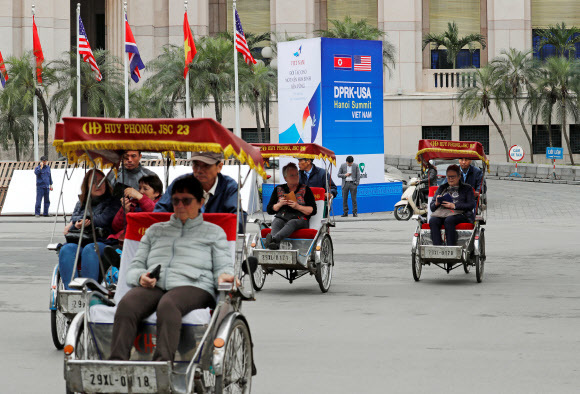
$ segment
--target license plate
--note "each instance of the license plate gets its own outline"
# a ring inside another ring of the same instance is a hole
[[[100,366],[96,372],[93,368],[82,369],[81,373],[83,388],[86,392],[121,393],[157,393],[157,386],[155,368],[143,366],[138,368],[128,367],[106,367]]]
[[[265,252],[259,253],[258,260],[259,264],[273,265],[278,264],[294,264],[293,253],[291,252],[281,252]]]
[[[456,259],[460,258],[460,253],[459,248],[453,247],[434,247],[424,246],[422,249],[422,258],[431,259],[431,258],[440,259]]]
[[[85,309],[86,304],[84,296],[81,294],[69,294],[67,297],[67,302],[68,312],[71,313],[77,313]]]

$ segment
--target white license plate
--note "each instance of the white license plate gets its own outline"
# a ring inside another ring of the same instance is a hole
[[[258,260],[259,264],[294,264],[293,255],[291,252],[273,252],[271,253],[259,253]]]
[[[454,247],[449,248],[443,247],[434,247],[425,246],[423,249],[423,258],[450,259],[458,259],[460,256],[458,249]]]
[[[84,310],[86,304],[84,296],[81,294],[69,294],[67,297],[67,305],[68,309],[67,309],[69,313],[77,313],[83,310]]]
[[[157,387],[155,367],[146,367],[144,366],[139,368],[125,367],[116,368],[112,367],[99,367],[98,371],[92,369],[82,369],[81,373],[83,389],[88,392],[107,392],[126,393],[130,392],[135,393],[157,393]]]

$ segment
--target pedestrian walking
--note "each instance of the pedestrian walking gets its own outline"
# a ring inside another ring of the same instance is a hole
[[[354,163],[354,159],[351,155],[346,158],[346,163],[341,164],[338,174],[338,177],[342,178],[343,213],[342,217],[348,217],[348,195],[350,191],[352,202],[352,207],[353,217],[357,217],[358,215],[356,195],[357,195],[357,188],[360,181],[360,172],[358,164]]]
[[[53,190],[52,183],[51,171],[47,161],[47,157],[42,155],[40,164],[35,168],[34,172],[36,176],[36,193],[35,216],[40,217],[41,203],[44,199],[44,207],[43,216],[49,216],[48,212],[50,204],[49,192]]]

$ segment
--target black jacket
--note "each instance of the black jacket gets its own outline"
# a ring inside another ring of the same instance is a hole
[[[267,213],[271,215],[276,215],[277,218],[284,211],[292,212],[293,211],[301,215],[301,213],[294,209],[288,206],[284,206],[278,211],[274,211],[273,207],[278,201],[277,188],[282,188],[285,194],[290,192],[287,184],[283,184],[277,186],[273,191],[271,197],[267,206]],[[309,215],[305,215],[308,219],[317,213],[317,208],[315,198],[313,193],[309,187],[306,187],[304,198],[305,202],[305,206],[309,206],[313,207],[313,212]],[[298,189],[299,189],[302,184],[298,184]]]
[[[299,180],[300,184],[304,184],[310,188],[315,187],[319,187],[323,188],[328,192],[326,185],[326,180],[325,178],[327,175],[325,170],[316,166],[312,163],[312,168],[309,179],[305,172],[301,170],[299,172]],[[330,187],[330,191],[335,198],[337,194],[337,188],[332,179],[328,176]]]
[[[457,201],[455,204],[455,209],[462,210],[464,215],[468,218],[470,222],[473,222],[475,218],[474,210],[476,205],[474,194],[474,192],[471,186],[460,182],[459,185],[459,196]],[[443,205],[435,206],[437,196],[443,195],[449,186],[449,184],[445,183],[439,187],[435,193],[431,202],[431,212],[436,212],[434,211]]]
[[[462,173],[460,175],[462,181],[467,184],[471,185],[475,191],[480,192],[486,192],[486,187],[485,183],[482,190],[480,190],[482,183],[483,178],[483,174],[482,170],[475,166],[471,165],[468,170],[467,175],[465,181],[463,181],[463,171],[461,170]]]

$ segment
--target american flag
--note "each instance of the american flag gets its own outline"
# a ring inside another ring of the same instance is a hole
[[[371,56],[361,56],[355,55],[354,58],[354,70],[357,71],[371,71]]]
[[[102,81],[102,75],[97,65],[96,60],[93,54],[83,25],[82,20],[79,15],[79,25],[78,40],[79,54],[83,56],[83,61],[89,63],[92,69],[96,74],[96,81]]]
[[[235,34],[235,44],[237,51],[243,55],[244,61],[248,64],[253,63],[251,64],[256,64],[256,61],[251,54],[243,30],[237,10],[235,10],[235,19],[236,17],[235,26],[236,29]]]

